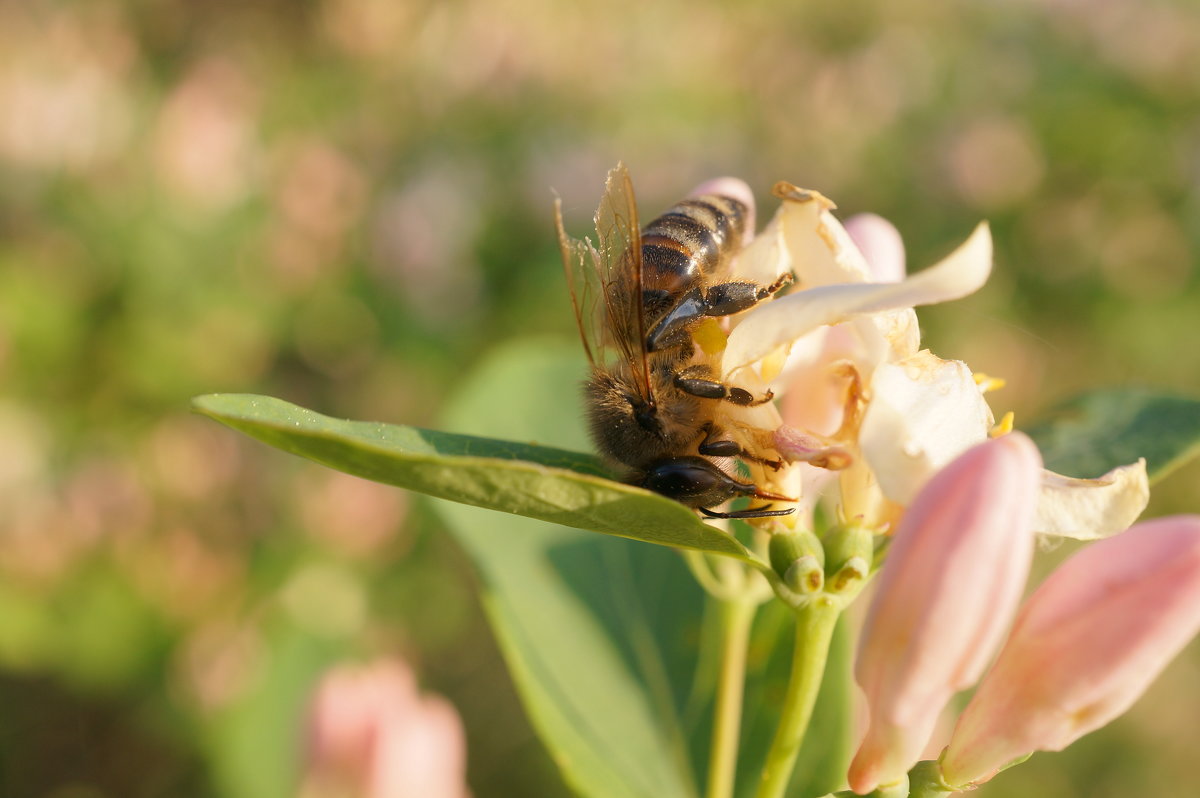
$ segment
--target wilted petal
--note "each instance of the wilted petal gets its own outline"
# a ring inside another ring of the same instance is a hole
[[[788,252],[782,232],[774,221],[747,244],[736,257],[731,270],[740,278],[768,285],[785,272],[794,272],[792,255]]]
[[[847,220],[844,226],[851,239],[864,257],[875,282],[899,282],[905,278],[905,251],[902,239],[896,228],[887,220],[875,214],[864,213],[855,215]]]
[[[994,418],[968,367],[960,361],[944,361],[925,350],[898,363],[879,365],[870,386],[871,398],[864,417],[859,442],[864,457],[874,473],[885,496],[906,506],[931,476],[965,450],[986,439]]]
[[[799,188],[786,182],[775,185],[774,194],[784,200],[772,219],[751,246],[740,254],[735,268],[739,276],[766,284],[785,271],[792,271],[801,286],[806,288],[820,285],[865,282],[871,279],[867,263],[831,212],[836,205],[818,192]]]
[[[861,314],[886,312],[957,299],[974,292],[985,283],[990,273],[992,248],[987,223],[981,223],[966,242],[936,265],[898,283],[863,283],[824,285],[792,293],[757,307],[743,318],[730,335],[723,362],[726,374],[762,358],[780,346],[788,344],[821,326],[841,323]]]
[[[860,794],[900,777],[917,761],[948,699],[977,679],[1016,608],[1032,557],[1032,520],[1042,460],[1028,437],[1015,433],[977,445],[959,457],[929,481],[900,522],[864,627],[855,673],[867,698],[871,724],[849,772],[849,785]]]
[[[819,216],[814,236],[804,228],[785,228],[785,235],[790,245],[798,251],[815,251],[819,242],[830,250],[832,258],[828,260],[815,259],[811,262],[806,261],[804,270],[798,277],[806,287],[843,283],[866,282],[879,282],[865,257],[849,234],[832,212],[832,202],[829,208],[823,208]],[[776,185],[776,192],[782,188]]]
[[[943,760],[943,773],[949,784],[964,786],[986,780],[1010,762],[1038,750],[1061,750],[1080,736],[1103,725],[1127,709],[1200,628],[1200,516],[1180,516],[1143,523],[1118,536],[1088,546],[1059,567],[1030,598],[1018,617],[1008,642],[959,721]]]
[[[828,470],[841,470],[847,468],[853,461],[853,456],[846,448],[795,428],[784,425],[775,430],[773,442],[776,450],[786,459],[791,462],[801,462]]]
[[[1048,471],[1044,473],[1034,530],[1039,534],[1085,540],[1107,538],[1128,528],[1144,510],[1149,500],[1149,487],[1144,458],[1135,463],[1116,468],[1097,479],[1079,479],[1067,477]]]

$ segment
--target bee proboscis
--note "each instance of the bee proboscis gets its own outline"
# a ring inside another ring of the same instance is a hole
[[[795,501],[734,478],[713,461],[735,458],[777,469],[782,465],[727,435],[725,408],[755,406],[772,400],[770,391],[756,396],[749,390],[724,383],[695,347],[692,332],[701,321],[737,314],[769,298],[790,281],[790,273],[767,285],[735,278],[729,268],[745,237],[749,207],[739,198],[722,194],[707,194],[686,198],[640,229],[632,185],[625,164],[618,164],[608,175],[605,191],[595,216],[597,241],[577,240],[564,233],[560,203],[556,203],[556,224],[574,312],[592,371],[583,388],[591,436],[602,456],[627,470],[629,481],[717,518],[757,518],[792,513],[793,509],[772,509],[770,504],[725,513],[710,509],[740,495],[785,502]]]

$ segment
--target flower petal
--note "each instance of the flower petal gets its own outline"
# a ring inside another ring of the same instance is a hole
[[[882,282],[899,282],[905,278],[905,251],[901,235],[890,222],[882,217],[871,213],[862,213],[849,218],[844,226],[851,239],[865,258],[875,281]]]
[[[966,242],[936,265],[898,283],[860,283],[823,285],[794,293],[762,304],[746,314],[730,334],[723,362],[726,375],[758,360],[780,346],[788,344],[821,326],[841,323],[861,314],[899,310],[961,298],[979,289],[990,275],[992,250],[990,234],[986,223],[981,223]],[[802,267],[799,250],[791,249],[794,262]]]
[[[808,288],[825,284],[867,282],[871,277],[866,262],[836,218],[830,212],[836,205],[818,192],[802,189],[785,182],[779,182],[772,192],[784,202],[758,238],[739,257],[734,269],[740,277],[768,284],[783,272],[792,271],[801,287]]]
[[[1034,529],[1038,534],[1084,540],[1092,540],[1110,537],[1128,528],[1144,510],[1149,500],[1149,487],[1144,458],[1135,463],[1116,468],[1097,479],[1080,479],[1067,477],[1048,471],[1044,473]]]
[[[1200,516],[1180,516],[1141,523],[1127,532],[1081,550],[1059,567],[1026,602],[1000,655],[962,715],[943,758],[942,772],[949,784],[962,787],[983,782],[1010,763],[1037,750],[1059,750],[1125,711],[1200,628]]]
[[[898,363],[879,365],[870,386],[871,398],[864,416],[859,442],[862,452],[886,498],[904,505],[909,504],[930,477],[966,449],[986,439],[994,418],[968,367],[960,361],[945,361],[924,350]]]

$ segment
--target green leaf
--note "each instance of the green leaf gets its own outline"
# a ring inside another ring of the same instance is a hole
[[[238,394],[210,394],[193,399],[193,409],[281,449],[358,476],[463,503],[593,531],[665,545],[697,549],[744,559],[751,557],[745,548],[728,534],[699,520],[694,512],[673,501],[641,489],[611,480],[597,457],[563,449],[372,422],[337,420],[272,397]],[[552,436],[551,427],[534,425],[529,432],[530,439]],[[497,399],[485,393],[478,398],[485,407]],[[490,428],[513,431],[503,425]]]
[[[1156,482],[1200,453],[1200,401],[1131,388],[1096,391],[1078,396],[1057,407],[1030,429],[1029,433],[1041,449],[1047,468],[1069,476],[1091,478],[1100,476],[1115,467],[1136,461],[1140,457],[1145,457],[1151,483]]]
[[[490,513],[462,505],[439,502],[436,506],[479,570],[487,613],[530,718],[570,786],[587,798],[653,798],[694,796],[697,769],[687,754],[698,728],[683,722],[705,599],[676,552],[513,516]],[[577,347],[552,346],[540,341],[509,344],[496,352],[466,383],[444,418],[449,427],[478,432],[499,429],[518,436],[549,435],[570,446],[584,442],[577,393],[580,357]]]
[[[697,673],[700,641],[706,633],[705,598],[677,557],[669,551],[439,502],[438,508],[481,572],[487,611],[530,717],[571,786],[589,798],[692,795],[704,776],[711,728],[713,673]],[[575,447],[584,442],[577,388],[579,355],[574,347],[560,349],[540,343],[513,343],[496,352],[464,386],[445,419],[448,426],[466,431],[554,431],[556,441]],[[737,795],[753,795],[762,763],[779,717],[778,707],[790,672],[793,628],[792,612],[774,601],[762,609],[752,630]],[[839,624],[808,735],[788,794],[801,798],[822,795],[843,785],[852,736],[849,635]]]

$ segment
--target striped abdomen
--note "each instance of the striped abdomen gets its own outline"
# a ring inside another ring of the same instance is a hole
[[[718,274],[727,263],[730,255],[738,250],[743,239],[747,213],[747,207],[740,201],[722,195],[704,195],[682,201],[648,224],[641,233],[643,264],[642,286],[649,303],[651,295],[676,296],[698,284],[704,276]]]

